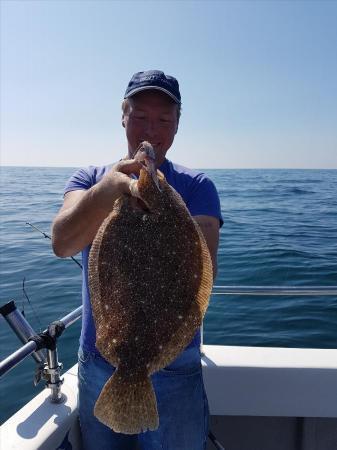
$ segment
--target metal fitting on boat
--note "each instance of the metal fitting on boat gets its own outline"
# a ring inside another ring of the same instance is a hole
[[[64,379],[60,377],[63,367],[63,363],[57,363],[57,367],[51,368],[46,364],[44,368],[43,374],[43,378],[47,380],[46,383],[46,387],[51,389],[51,394],[49,398],[52,403],[60,403],[64,401],[65,397],[61,391],[61,387],[64,381]]]
[[[52,403],[59,403],[64,402],[65,398],[61,391],[61,387],[63,383],[63,380],[60,375],[63,367],[62,363],[59,363],[56,343],[58,338],[63,332],[65,328],[64,324],[60,321],[55,321],[49,325],[47,330],[29,338],[36,343],[38,349],[43,348],[47,348],[47,361],[44,366],[44,367],[36,371],[34,379],[34,383],[35,385],[42,379],[46,380],[46,387],[52,390],[49,398]]]
[[[31,337],[36,335],[36,331],[33,329],[24,316],[17,308],[13,300],[0,307],[0,313],[4,318],[18,337],[21,342],[25,344],[29,341]],[[43,365],[46,359],[46,354],[42,347],[38,350],[31,354],[38,365],[43,367]]]

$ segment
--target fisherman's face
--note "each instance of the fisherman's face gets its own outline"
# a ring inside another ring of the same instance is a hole
[[[128,144],[128,151],[130,159],[134,156],[138,147],[142,141],[146,141],[150,142],[154,149],[156,154],[156,166],[159,167],[162,163],[168,150],[171,146],[178,128],[178,115],[177,104],[167,95],[157,90],[147,90],[134,95],[129,100],[129,107],[122,117],[122,123],[125,128]]]

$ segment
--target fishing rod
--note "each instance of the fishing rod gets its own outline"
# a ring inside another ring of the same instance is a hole
[[[33,306],[33,305],[27,293],[25,287],[25,283],[26,279],[25,277],[23,278],[22,289],[24,296],[28,302],[29,305],[35,317],[35,320],[38,322],[40,330],[40,332],[42,328],[42,324],[41,322],[38,314]],[[22,314],[25,318],[24,304],[24,301],[22,301]]]
[[[32,227],[34,229],[41,233],[44,237],[50,239],[51,241],[51,237],[48,234],[44,232],[34,225],[28,222],[26,222],[26,225],[28,225]],[[70,257],[83,271],[83,266],[73,257],[72,256]]]
[[[208,437],[211,441],[217,450],[225,450],[225,446],[224,448],[222,445],[217,439],[214,434],[210,431],[209,432]]]

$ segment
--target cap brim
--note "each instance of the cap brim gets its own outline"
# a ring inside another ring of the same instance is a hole
[[[128,98],[134,95],[139,92],[146,90],[158,90],[163,92],[172,98],[176,103],[181,104],[181,101],[175,96],[167,90],[163,88],[156,86],[143,86],[145,87],[140,87],[132,90],[123,98]]]

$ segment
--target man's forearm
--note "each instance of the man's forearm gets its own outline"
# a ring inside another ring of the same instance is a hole
[[[212,260],[213,272],[213,279],[215,279],[217,274],[217,255],[219,240],[219,219],[211,216],[200,215],[198,216],[194,216],[194,218],[198,224],[203,234],[207,244],[210,254]]]
[[[130,184],[133,180],[130,179],[127,174],[138,171],[140,166],[139,162],[132,160],[122,160],[110,169],[107,175],[99,182],[86,191],[77,191],[69,192],[65,197],[64,203],[62,207],[54,220],[52,230],[52,241],[53,249],[56,255],[62,257],[72,256],[80,251],[86,246],[92,242],[101,224],[113,208],[115,200],[124,194],[130,194]]]
[[[52,244],[55,254],[60,257],[72,256],[80,251],[93,240],[101,223],[110,212],[108,209],[100,207],[96,198],[97,194],[94,186],[83,194],[79,200],[67,208],[60,211],[53,223],[52,230]]]

